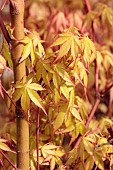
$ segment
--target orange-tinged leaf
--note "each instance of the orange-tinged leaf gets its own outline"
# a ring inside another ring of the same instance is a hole
[[[4,69],[6,65],[6,61],[3,56],[0,54],[0,69],[2,69],[2,68]],[[1,67],[3,67],[1,68]]]
[[[34,104],[35,102],[35,106],[36,105],[43,110],[45,114],[47,114],[42,103],[41,99],[37,93],[37,92],[31,89],[27,88],[27,91],[30,98],[33,102]]]
[[[54,170],[55,168],[55,159],[53,155],[50,162],[50,170]]]
[[[54,130],[55,131],[60,128],[60,127],[63,123],[65,116],[65,112],[59,112],[53,124]]]

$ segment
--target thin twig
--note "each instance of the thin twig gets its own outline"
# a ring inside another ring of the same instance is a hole
[[[0,163],[3,169],[3,170],[7,170],[2,160],[0,158]]]
[[[39,123],[40,113],[40,109],[39,107],[37,112],[36,119],[36,144],[37,158],[37,170],[39,170],[40,169],[39,164]]]
[[[97,63],[97,61],[95,61],[95,90],[97,95],[99,91],[99,81],[98,83],[99,79],[99,67]]]
[[[11,39],[9,34],[5,26],[2,18],[0,14],[0,26],[3,34],[8,44],[9,45],[10,45]]]
[[[86,127],[87,129],[93,117],[98,106],[100,102],[100,99],[98,97],[95,101],[94,105],[91,111],[88,119],[86,125]]]
[[[2,11],[6,4],[8,0],[4,0],[2,5],[0,9],[0,13]]]
[[[100,99],[98,97],[95,101],[94,105],[89,115],[89,118],[88,119],[85,127],[88,128],[89,125],[93,117],[98,106],[100,102]],[[77,148],[80,143],[82,139],[82,136],[80,136],[76,142],[74,146],[74,148]]]
[[[80,135],[74,146],[74,148],[78,148],[79,145],[82,140],[82,136]]]
[[[13,105],[16,107],[17,107],[13,100],[12,99],[9,95],[8,93],[2,85],[2,88],[5,93],[8,97]]]
[[[4,155],[4,153],[1,149],[0,152],[5,159],[10,163],[15,170],[18,170],[13,163],[6,155],[5,153]]]
[[[91,7],[88,0],[84,0],[84,2],[87,8],[87,11],[90,12],[91,11]]]

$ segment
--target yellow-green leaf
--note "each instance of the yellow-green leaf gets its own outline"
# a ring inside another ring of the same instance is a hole
[[[19,88],[18,90],[17,88],[13,94],[13,98],[15,102],[19,100],[21,97],[23,92],[23,88]]]
[[[30,53],[32,64],[34,64],[35,58],[35,56],[33,44],[32,44],[31,48]]]
[[[66,36],[62,36],[64,37],[59,37],[51,46],[51,47],[63,44],[65,42],[70,38]]]
[[[81,117],[78,111],[75,107],[72,107],[70,110],[70,111],[74,117],[80,121],[82,121]]]
[[[49,150],[58,148],[60,146],[58,146],[51,144],[47,144],[43,146],[43,150]]]
[[[0,148],[1,150],[13,152],[5,143],[0,142]]]
[[[20,41],[19,42],[26,44],[27,44],[32,40],[27,36],[25,36],[24,39],[23,39]]]
[[[32,41],[31,41],[26,45],[25,46],[23,52],[22,57],[19,62],[21,62],[26,59],[29,55],[31,51],[32,45]]]
[[[69,97],[69,93],[68,89],[66,85],[62,85],[61,87],[60,85],[60,89],[62,93],[67,99],[68,101]]]
[[[85,163],[85,166],[86,170],[91,170],[92,169],[94,165],[94,161],[92,157],[90,157],[92,156],[88,157]]]
[[[87,152],[91,155],[93,154],[94,149],[94,145],[90,142],[84,138],[83,140],[84,146]]]
[[[72,89],[70,93],[69,104],[68,108],[69,106],[69,108],[74,106],[74,100],[75,96],[74,87],[72,87]]]
[[[55,168],[55,159],[53,155],[50,162],[50,170],[54,170]]]
[[[42,103],[41,99],[37,93],[37,92],[31,89],[27,88],[27,91],[30,98],[35,104],[36,105],[43,110],[45,114],[47,114]]]
[[[58,128],[59,130],[59,128],[63,123],[65,116],[65,112],[59,112],[53,124],[54,130],[55,132]]]
[[[104,170],[104,163],[101,157],[96,154],[94,154],[95,159],[95,163],[99,169]]]
[[[58,57],[56,58],[55,62],[59,60],[69,52],[71,44],[72,38],[69,38],[68,41],[65,42],[61,47],[59,51]]]
[[[26,113],[28,111],[30,104],[30,100],[27,92],[25,88],[22,93],[21,100],[21,104],[22,108]]]
[[[34,83],[32,83],[28,85],[27,88],[34,89],[32,90],[41,91],[45,89],[40,85],[35,83]]]
[[[57,65],[54,66],[55,69],[60,76],[61,78],[62,76],[62,79],[72,84],[72,83],[68,74],[64,69],[60,67],[61,66],[57,64]]]

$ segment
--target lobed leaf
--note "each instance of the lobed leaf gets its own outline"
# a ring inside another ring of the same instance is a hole
[[[41,100],[39,96],[36,91],[35,91],[31,89],[27,88],[27,91],[30,98],[33,102],[34,104],[35,102],[35,106],[36,105],[43,110],[45,114],[47,114],[45,110]]]

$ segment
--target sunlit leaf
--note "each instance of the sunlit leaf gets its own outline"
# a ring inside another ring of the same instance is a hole
[[[95,162],[95,163],[99,169],[104,170],[104,163],[101,157],[96,154],[94,154]]]
[[[45,89],[40,85],[35,83],[34,83],[32,83],[28,85],[27,88],[34,89],[32,90],[41,91]]]
[[[55,102],[57,105],[58,101],[59,103],[60,97],[59,93],[57,89],[54,89],[54,96]]]
[[[91,170],[92,169],[94,165],[94,161],[92,157],[90,157],[92,156],[88,157],[85,163],[85,167],[87,170]]]
[[[68,108],[69,106],[69,108],[74,106],[74,100],[75,96],[74,87],[72,87],[72,89],[70,93],[69,104]]]
[[[28,111],[30,104],[30,100],[27,92],[25,88],[22,93],[21,100],[21,104],[22,108],[26,113]]]
[[[69,37],[65,36],[61,37],[59,37],[51,46],[51,47],[63,44],[64,42],[68,41]]]
[[[13,94],[13,98],[15,102],[19,100],[21,97],[23,92],[23,88],[18,88],[20,89],[16,89]]]
[[[84,138],[83,142],[84,144],[84,146],[87,152],[91,155],[93,154],[94,146],[93,144]]]
[[[78,111],[75,107],[72,107],[70,110],[73,116],[80,121],[82,121],[81,117]]]
[[[32,46],[32,41],[30,42],[26,45],[25,46],[23,52],[23,53],[19,62],[21,62],[27,58],[30,54]]]
[[[20,41],[19,42],[26,44],[27,44],[32,40],[27,36],[25,36],[24,39],[23,39]]]
[[[57,62],[59,60],[69,52],[71,44],[72,38],[69,38],[68,41],[65,42],[61,47],[59,51],[59,52],[58,56],[54,62]]]
[[[37,92],[31,89],[27,88],[27,91],[30,98],[35,104],[43,110],[45,114],[47,114],[42,103],[41,99],[37,93]]]
[[[70,83],[72,83],[68,74],[65,70],[60,67],[61,66],[57,64],[57,65],[54,66],[54,67],[57,72],[61,77],[62,79]]]
[[[55,166],[55,159],[53,155],[50,162],[50,170],[54,170]]]
[[[58,146],[51,144],[47,144],[43,146],[43,149],[46,150],[46,149],[49,150],[58,148],[60,146]]]
[[[33,44],[32,44],[31,48],[30,53],[32,64],[34,64],[35,58],[35,56]]]
[[[4,151],[6,151],[15,152],[13,151],[4,143],[0,140],[0,149]],[[5,141],[4,140],[4,142],[5,142]]]
[[[67,86],[63,85],[59,87],[61,88],[60,89],[62,93],[67,99],[68,101],[69,97],[69,92]]]

